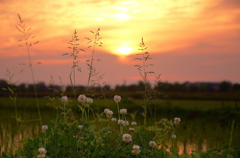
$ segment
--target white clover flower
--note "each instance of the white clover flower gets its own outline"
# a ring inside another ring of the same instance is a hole
[[[140,146],[138,145],[133,145],[133,149],[135,150],[139,150],[140,148]]]
[[[131,125],[136,126],[138,124],[136,122],[132,122]]]
[[[81,129],[85,126],[82,125],[78,125],[78,129]]]
[[[123,114],[127,114],[127,109],[120,109],[120,113]]]
[[[154,148],[156,146],[156,142],[154,141],[150,141],[149,143],[150,147]]]
[[[116,122],[116,118],[112,118],[111,120],[112,122]]]
[[[87,97],[84,95],[79,95],[78,100],[78,101],[82,103],[86,102]]]
[[[119,119],[118,122],[118,124],[123,124],[123,120]]]
[[[36,156],[39,158],[44,158],[47,151],[42,147],[38,149],[38,150],[40,154],[41,155]]]
[[[38,149],[39,153],[42,154],[46,154],[47,150],[46,152],[45,148],[42,147]]]
[[[129,122],[127,121],[123,121],[122,119],[122,125],[124,126],[128,126],[129,124]]]
[[[36,157],[40,158],[44,158],[45,156],[45,154],[41,154]]]
[[[172,137],[171,135],[172,139],[176,139],[176,135],[172,135]]]
[[[115,103],[119,103],[121,101],[121,97],[117,95],[115,95],[114,98]]]
[[[68,101],[68,97],[66,96],[62,96],[61,100],[63,103],[67,103]]]
[[[125,143],[130,143],[128,142],[132,141],[132,138],[130,134],[123,134],[122,138]]]
[[[43,125],[42,128],[43,131],[45,131],[49,128],[48,127],[47,125]]]
[[[141,152],[140,147],[139,145],[133,145],[133,148],[132,153],[136,155],[140,153]]]
[[[113,115],[113,111],[110,110],[106,111],[106,113],[107,117],[111,117]]]
[[[177,125],[180,123],[181,119],[177,117],[175,117],[174,120],[174,124]]]
[[[129,128],[130,131],[134,131],[134,128],[132,127]]]
[[[93,99],[91,98],[87,98],[86,102],[90,104],[93,103]]]
[[[104,111],[105,114],[107,114],[109,110],[109,109],[106,108]]]

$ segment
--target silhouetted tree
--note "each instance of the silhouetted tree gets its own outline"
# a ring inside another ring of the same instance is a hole
[[[224,81],[220,83],[219,86],[219,90],[222,92],[226,92],[231,91],[232,86],[231,82],[225,81]]]
[[[36,84],[36,87],[37,91],[41,92],[45,92],[49,90],[48,89],[44,82],[40,82]]]
[[[238,83],[234,84],[233,83],[232,91],[237,92],[235,91],[240,91],[240,84],[236,84]]]
[[[104,85],[103,90],[106,91],[110,91],[111,89],[110,85]]]
[[[164,92],[169,92],[173,91],[173,85],[167,82],[162,83],[164,82],[158,82],[156,86],[155,85],[155,90],[161,91]]]
[[[0,80],[0,91],[5,91],[1,88],[5,88],[9,87],[9,84],[4,80]]]
[[[26,86],[23,82],[21,85],[20,83],[20,85],[16,87],[16,91],[19,92],[26,92],[27,91]]]
[[[81,91],[81,92],[86,90],[86,87],[81,85],[80,86],[76,86],[75,91]],[[72,88],[72,87],[71,86],[71,88]]]

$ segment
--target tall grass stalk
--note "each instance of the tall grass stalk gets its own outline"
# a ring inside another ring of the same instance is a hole
[[[101,92],[106,103],[109,109],[110,107],[107,100],[104,90],[101,85],[100,82],[101,79],[103,79],[103,75],[105,74],[103,74],[98,77],[99,72],[96,72],[96,69],[94,69],[94,75],[96,78],[97,84],[98,86],[101,90]],[[105,84],[105,83],[106,82],[102,83]]]
[[[18,122],[20,122],[20,116],[18,119],[17,106],[16,102],[17,94],[14,93],[14,83],[12,83],[12,79],[14,75],[15,74],[11,74],[11,72],[7,69],[6,77],[7,75],[9,78],[9,84],[11,85],[11,89],[9,86],[8,89],[4,88],[1,88],[6,91],[8,90],[12,95],[13,96],[9,96],[10,98],[13,102],[15,110],[15,117],[17,125],[18,128]]]
[[[81,72],[81,68],[79,68],[78,64],[79,60],[77,60],[78,54],[81,51],[85,52],[86,51],[82,49],[78,49],[79,43],[76,42],[79,41],[76,29],[75,29],[73,34],[72,36],[72,40],[71,40],[67,43],[71,46],[67,47],[73,51],[71,53],[67,53],[63,54],[63,56],[68,55],[71,57],[72,57],[73,63],[72,70],[70,74],[70,78],[71,84],[73,91],[75,100],[74,104],[75,103],[74,107],[75,109],[75,115],[76,113],[76,107],[77,103],[76,99],[75,86],[76,86],[75,84],[76,78],[75,74],[77,73],[75,71],[76,67],[78,71]],[[73,80],[71,76],[71,75],[73,74]]]
[[[93,47],[92,45],[88,46],[88,48],[92,47],[92,55],[90,60],[89,60],[86,61],[88,62],[90,61],[90,64],[88,63],[87,64],[89,71],[88,80],[87,89],[87,93],[88,95],[89,91],[90,86],[89,86],[92,75],[93,68],[93,64],[95,49],[96,46],[102,46],[102,42],[99,41],[101,38],[99,33],[100,29],[99,27],[96,32],[90,31],[90,32],[94,34],[94,38]],[[89,40],[88,44],[92,42],[92,40],[86,37],[84,37],[88,40]]]
[[[147,107],[148,109],[147,101],[148,91],[147,93],[148,88],[147,75],[149,73],[154,73],[152,72],[148,72],[146,71],[146,67],[151,66],[153,65],[151,64],[147,65],[146,62],[147,60],[151,59],[149,53],[145,50],[147,50],[147,46],[145,44],[143,40],[143,38],[142,37],[141,43],[139,45],[140,49],[137,49],[141,51],[142,52],[138,54],[136,54],[141,56],[140,58],[136,58],[134,59],[140,60],[142,61],[142,65],[135,65],[139,71],[139,73],[142,78],[144,86],[144,91],[143,96],[144,102],[143,100],[144,115],[143,113],[144,119],[144,124],[146,130],[147,127],[147,111],[148,113]]]
[[[37,94],[36,85],[35,83],[33,69],[31,59],[29,48],[29,47],[33,46],[32,45],[32,43],[29,43],[28,40],[30,37],[32,38],[36,37],[31,35],[32,34],[26,35],[27,34],[26,31],[28,31],[32,28],[28,28],[27,30],[27,26],[23,23],[23,21],[18,13],[19,23],[20,24],[16,25],[16,27],[22,34],[23,32],[26,47],[27,49],[28,56],[30,69],[31,69],[31,73],[33,82],[35,95],[36,99],[37,106],[38,108],[38,112],[40,123],[42,126],[42,122],[40,112],[38,99]],[[40,41],[38,41],[34,43],[33,44],[36,44]],[[23,40],[18,40],[21,41]],[[21,46],[23,45],[18,45]]]

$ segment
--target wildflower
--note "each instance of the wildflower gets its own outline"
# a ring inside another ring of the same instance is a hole
[[[122,138],[125,143],[130,143],[128,142],[132,141],[132,138],[130,134],[123,134]]]
[[[42,128],[43,131],[45,131],[49,128],[48,127],[47,125],[43,125]]]
[[[111,117],[113,115],[113,111],[112,111],[108,109],[109,110],[106,110],[105,114],[106,112],[107,117]]]
[[[132,123],[130,124],[134,126],[138,124],[136,122],[132,122]]]
[[[78,125],[78,129],[81,129],[85,126],[82,125]]]
[[[156,142],[154,141],[150,141],[149,143],[150,147],[154,148],[156,146]]]
[[[122,114],[127,114],[127,109],[121,109],[120,112]]]
[[[177,117],[175,117],[174,120],[174,124],[177,125],[180,123],[181,119]]]
[[[134,128],[132,127],[129,128],[130,131],[134,131]]]
[[[118,122],[118,124],[123,124],[123,120],[119,119]]]
[[[103,110],[105,111],[103,112],[107,114],[109,110],[109,109],[105,108],[107,109]]]
[[[123,126],[128,126],[129,124],[129,122],[127,121],[122,121]]]
[[[119,103],[121,101],[121,97],[117,95],[115,95],[114,98],[115,103]]]
[[[36,157],[43,158],[44,158],[47,151],[46,152],[45,148],[42,147],[38,149],[38,150],[40,154],[41,155],[39,155]]]
[[[171,135],[172,139],[176,139],[176,135],[172,135],[172,137]]]
[[[82,103],[86,102],[86,98],[87,99],[85,95],[79,95],[78,100],[78,101]]]
[[[91,104],[92,102],[93,104],[93,99],[91,98],[87,98],[86,102]]]
[[[64,104],[65,103],[68,101],[68,97],[66,96],[62,96],[61,100]]]
[[[112,118],[111,120],[112,122],[116,122],[116,118]]]
[[[109,134],[113,133],[111,132],[113,131],[108,131]]]
[[[141,152],[140,147],[139,145],[133,145],[133,148],[132,153],[136,155],[137,155]]]

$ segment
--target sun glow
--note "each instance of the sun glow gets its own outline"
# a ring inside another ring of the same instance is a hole
[[[122,46],[123,47],[119,47],[116,51],[121,54],[126,55],[131,54],[129,53],[133,50],[132,49],[128,47]]]
[[[125,13],[121,13],[114,15],[114,16],[120,20],[124,21],[129,19],[130,17],[131,19],[131,16]]]

